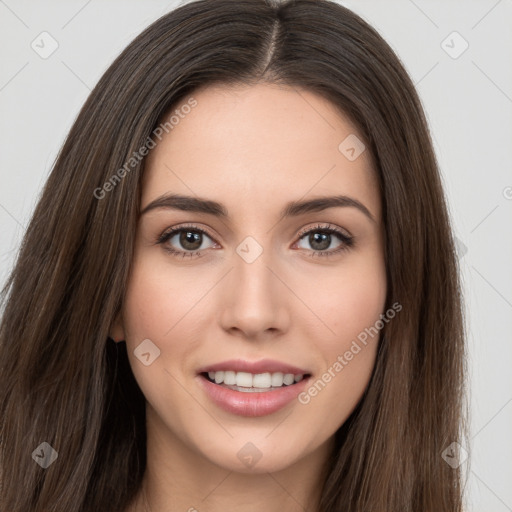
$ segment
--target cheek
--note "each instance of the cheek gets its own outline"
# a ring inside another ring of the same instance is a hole
[[[168,366],[169,354],[180,355],[180,351],[189,350],[192,344],[173,343],[180,335],[180,329],[185,325],[187,312],[198,299],[197,294],[192,291],[179,275],[170,274],[169,267],[165,268],[160,263],[148,258],[134,260],[125,299],[123,317],[127,349],[134,372],[140,379],[146,379],[147,369],[162,369]],[[142,341],[148,339],[160,350],[159,356],[149,368],[142,367],[137,360],[134,351]]]
[[[169,311],[166,304],[173,291],[165,289],[154,277],[151,272],[144,271],[143,266],[136,266],[132,274],[125,300],[124,316],[126,336],[130,341],[135,342],[140,338],[159,339],[165,331],[171,327],[173,318],[169,318]]]
[[[326,333],[323,345],[327,352],[343,350],[355,338],[366,328],[374,324],[380,317],[384,310],[387,289],[385,265],[382,259],[376,254],[370,254],[363,258],[354,257],[342,264],[336,270],[330,269],[322,274],[317,273],[314,288],[310,281],[304,282],[302,290],[309,290],[307,302],[314,305],[314,309],[325,325],[323,329]]]
[[[322,328],[326,335],[322,337],[317,336],[319,350],[322,354],[323,372],[318,376],[316,388],[312,393],[322,394],[316,405],[323,410],[338,411],[331,418],[335,425],[341,424],[351,412],[363,394],[373,371],[380,333],[376,325],[382,326],[381,316],[384,312],[387,288],[385,265],[378,252],[363,258],[355,258],[345,265],[340,265],[338,271],[330,273],[330,279],[325,279],[323,287],[320,279],[311,300],[324,323],[330,329]],[[326,388],[326,392],[321,391]]]
[[[141,250],[134,260],[125,299],[124,312],[124,323],[127,338],[135,340],[141,337],[163,341],[172,337],[172,333],[180,321],[198,300],[200,296],[196,281],[195,285],[191,280],[194,276],[190,273],[175,271],[165,259],[152,254],[148,251]]]
[[[333,372],[342,376],[338,379],[338,383],[343,385],[343,393],[356,393],[364,388],[373,368],[380,332],[375,326],[384,310],[385,290],[376,286],[372,283],[365,284],[360,282],[358,287],[354,287],[348,295],[343,297],[342,307],[335,310],[336,318],[332,319],[333,330],[337,333],[331,338],[333,342],[323,344],[325,362],[332,376]]]
[[[183,381],[183,371],[182,362],[188,361],[200,342],[199,331],[201,326],[195,322],[200,311],[197,304],[204,292],[202,288],[192,287],[188,281],[192,278],[191,274],[173,271],[169,265],[164,265],[152,258],[145,257],[134,261],[125,297],[123,316],[127,353],[133,373],[146,399],[156,409],[164,414],[169,403],[174,403],[185,409],[190,406],[189,397],[181,391],[181,386],[175,384]],[[150,350],[159,355],[147,366],[138,358],[138,347],[147,339],[151,340]]]
[[[211,318],[205,312],[211,298],[206,292],[214,286],[218,278],[205,266],[202,273],[193,267],[177,269],[164,257],[156,251],[146,251],[142,250],[135,256],[126,292],[123,313],[123,319],[128,356],[134,373],[142,389],[150,390],[168,386],[169,376],[164,370],[177,377],[191,371],[188,365],[194,355],[204,342],[204,334],[210,326]],[[159,355],[150,366],[142,365],[134,352],[141,343],[148,338],[160,350]]]

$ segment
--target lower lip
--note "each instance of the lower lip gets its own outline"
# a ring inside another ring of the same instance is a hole
[[[241,392],[229,389],[209,381],[204,375],[197,375],[200,384],[212,401],[225,411],[242,416],[253,417],[264,416],[276,412],[294,400],[305,388],[311,376],[309,376],[292,385],[283,387],[267,392]]]

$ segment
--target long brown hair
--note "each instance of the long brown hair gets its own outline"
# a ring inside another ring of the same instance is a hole
[[[266,82],[307,89],[328,99],[356,124],[373,159],[382,198],[388,290],[386,308],[398,301],[403,309],[381,332],[376,365],[364,397],[336,434],[336,449],[329,461],[319,507],[322,512],[434,512],[462,511],[462,474],[443,460],[441,452],[466,433],[464,396],[465,340],[457,256],[440,177],[425,116],[414,86],[396,55],[374,29],[348,9],[328,0],[297,0],[278,2],[267,0],[200,0],[184,5],[154,22],[123,51],[102,77],[81,110],[57,158],[24,237],[17,262],[3,292],[4,312],[0,328],[1,510],[12,512],[123,512],[139,490],[146,464],[145,400],[131,372],[124,343],[115,344],[107,338],[113,318],[120,311],[130,267],[138,215],[144,159],[134,159],[170,108],[187,100],[196,88],[216,84],[251,84]],[[34,461],[50,451],[45,442],[59,455],[56,461],[45,469]]]

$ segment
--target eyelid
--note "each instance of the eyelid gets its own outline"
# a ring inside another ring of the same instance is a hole
[[[355,242],[355,237],[346,230],[337,226],[327,223],[321,224],[317,222],[316,225],[304,227],[294,236],[296,240],[293,245],[295,245],[303,239],[305,235],[311,232],[325,232],[337,236],[341,241],[341,246],[335,250],[321,251],[308,251],[313,256],[333,256],[343,251],[351,248]],[[211,235],[209,231],[194,224],[185,223],[170,227],[160,234],[157,238],[156,243],[162,244],[169,240],[177,233],[187,230],[199,232],[209,237],[215,244],[220,245],[217,241],[215,237]],[[167,251],[176,256],[178,255],[191,257],[202,256],[206,249],[194,251],[186,251],[166,248]]]
[[[319,231],[331,231],[335,233],[341,234],[347,238],[353,238],[353,236],[344,228],[339,227],[327,222],[322,225],[320,223],[316,223],[316,225],[312,226],[309,224],[305,227],[301,228],[296,236],[300,239],[306,234],[312,231],[318,230]]]
[[[175,226],[168,228],[161,233],[157,238],[157,242],[161,243],[171,235],[181,231],[188,229],[192,231],[197,231],[206,235],[218,244],[214,236],[209,233],[209,231],[193,224],[180,224]]]
[[[336,233],[341,233],[348,238],[354,238],[346,229],[327,223],[323,225],[317,223],[313,227],[309,224],[299,230],[295,236],[297,239],[301,239],[306,234],[313,230],[320,230],[329,231],[331,230]],[[215,237],[206,229],[193,224],[181,224],[165,229],[158,238],[159,241],[165,239],[169,234],[188,229],[200,232],[208,236],[217,243],[218,243]]]

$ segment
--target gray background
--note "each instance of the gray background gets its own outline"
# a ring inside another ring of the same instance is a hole
[[[512,511],[512,338],[512,229],[512,0],[447,1],[437,0],[355,0],[343,3],[367,20],[380,32],[398,54],[416,84],[428,116],[449,202],[450,211],[459,245],[466,299],[470,360],[471,437],[465,443],[471,447],[471,458],[462,465],[468,478],[467,511],[498,512]],[[177,6],[178,2],[150,0],[115,1],[83,0],[54,1],[0,0],[1,67],[0,72],[0,286],[4,282],[13,262],[35,203],[66,134],[91,89],[114,58],[136,35],[155,19]],[[48,50],[52,41],[39,34],[46,30],[58,44],[57,50],[45,60],[31,47],[32,42]]]

